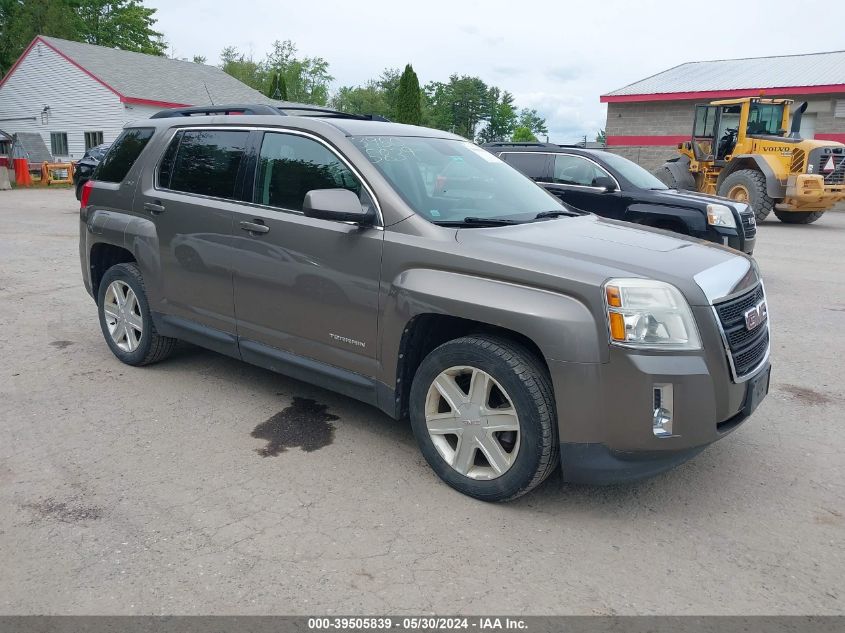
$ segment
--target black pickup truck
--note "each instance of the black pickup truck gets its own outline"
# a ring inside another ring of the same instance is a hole
[[[608,151],[538,142],[534,143],[490,143],[482,146],[526,175],[570,206],[602,216],[668,230],[729,246],[750,255],[755,248],[756,224],[753,211],[748,205],[724,198],[692,192],[672,190],[643,168],[625,158]]]

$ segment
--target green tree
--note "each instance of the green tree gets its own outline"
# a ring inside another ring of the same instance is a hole
[[[502,92],[498,87],[491,87],[488,91],[488,102],[490,109],[487,125],[478,133],[478,143],[503,141],[508,140],[513,133],[516,125],[517,115],[514,106],[514,98],[512,94],[506,91]]]
[[[156,9],[147,8],[138,0],[64,0],[70,5],[77,7],[76,13],[80,26],[80,41],[108,47],[156,55],[164,55],[166,48],[160,32],[154,30]]]
[[[279,85],[280,79],[278,72],[273,72],[271,76],[268,88],[265,94],[270,98],[280,100],[281,98],[281,93]]]
[[[390,118],[389,108],[385,92],[376,81],[371,81],[367,85],[355,87],[351,86],[343,86],[333,95],[329,102],[330,107],[353,114],[375,114]]]
[[[328,88],[334,77],[329,74],[329,63],[321,57],[297,57],[297,48],[291,40],[277,41],[273,43],[273,48],[262,65],[266,72],[278,72],[285,82],[287,95],[287,99],[297,102],[324,105],[328,102]]]
[[[606,145],[606,130],[602,129],[597,132],[595,139],[596,142],[601,143]]]
[[[237,48],[230,46],[223,49],[221,53],[221,67],[223,71],[244,83],[254,88],[263,92],[266,90],[267,78],[268,73],[261,64],[239,52]]]
[[[391,120],[395,120],[397,116],[397,101],[401,72],[398,68],[385,68],[382,72],[378,79],[374,82],[380,92],[382,93],[387,109],[385,116]]]
[[[414,125],[418,125],[422,122],[421,102],[422,96],[418,78],[411,65],[407,64],[400,78],[396,101],[396,121],[402,123]]]
[[[194,63],[202,64],[206,64],[208,59],[204,56],[198,55],[194,55],[192,59]]]
[[[523,127],[529,129],[533,135],[547,135],[548,131],[545,119],[539,115],[535,109],[524,108],[520,111],[517,123],[516,122],[517,127]]]
[[[537,137],[533,133],[530,128],[523,126],[517,126],[514,131],[511,140],[513,142],[534,142],[538,141]]]
[[[31,41],[39,34],[88,43],[159,55],[163,55],[166,48],[160,33],[153,29],[155,9],[147,8],[138,0],[0,0],[0,76],[5,74]]]

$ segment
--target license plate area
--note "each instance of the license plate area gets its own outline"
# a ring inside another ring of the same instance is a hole
[[[768,366],[763,372],[748,381],[747,386],[745,410],[745,416],[751,415],[756,408],[769,392],[771,372],[771,366]]]

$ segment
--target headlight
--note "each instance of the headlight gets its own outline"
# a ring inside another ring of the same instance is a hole
[[[667,283],[654,280],[633,278],[629,279],[610,279],[604,286],[607,317],[611,341],[619,345],[643,348],[682,350],[701,349],[701,343],[697,328],[688,304],[678,289]]]
[[[709,225],[731,228],[736,228],[736,222],[731,209],[727,206],[719,204],[707,204],[707,220]]]

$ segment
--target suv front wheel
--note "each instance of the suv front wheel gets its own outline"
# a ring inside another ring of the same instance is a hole
[[[415,375],[410,395],[410,414],[413,431],[425,458],[440,478],[460,492],[485,501],[505,501],[526,493],[541,483],[557,466],[558,442],[553,394],[548,374],[541,361],[525,348],[508,340],[483,336],[468,336],[447,342],[435,349],[424,359]]]
[[[129,365],[140,366],[161,361],[171,354],[176,344],[176,339],[159,335],[155,330],[146,296],[141,271],[135,263],[122,263],[111,267],[104,275],[99,285],[98,298],[98,309],[101,328],[105,339],[111,350],[119,360]]]

